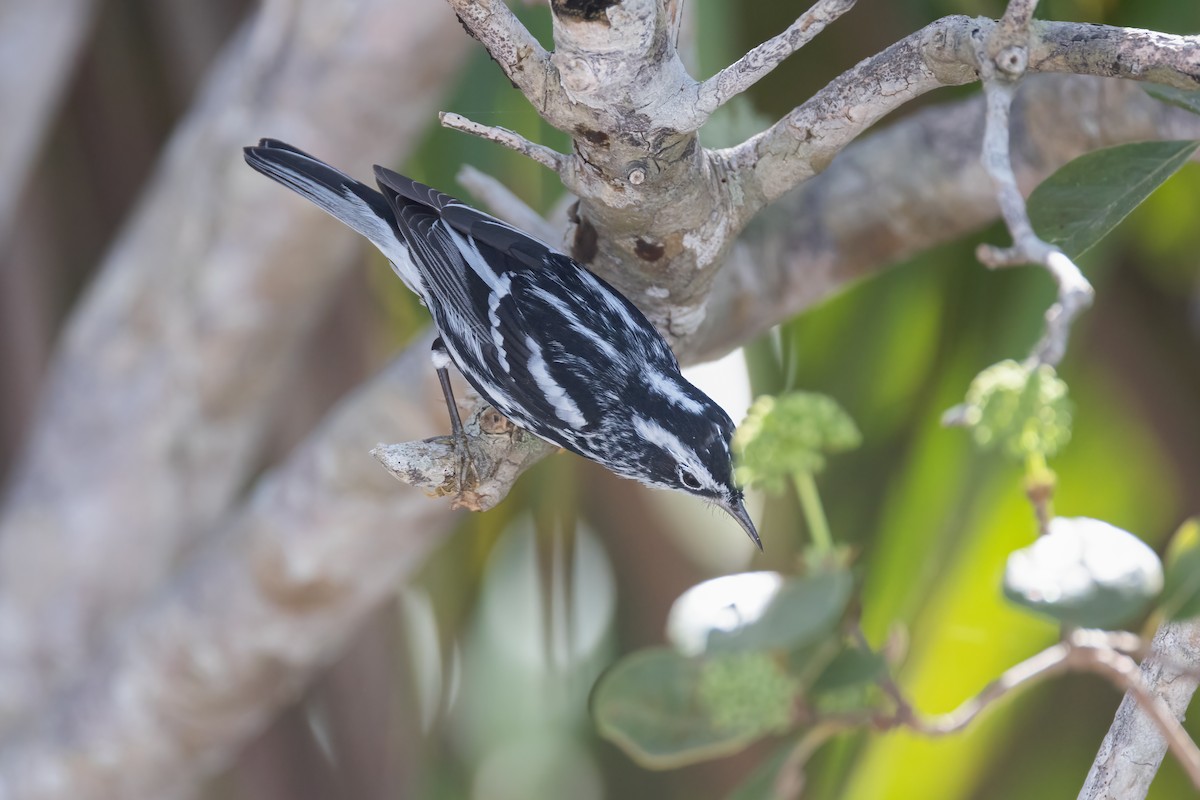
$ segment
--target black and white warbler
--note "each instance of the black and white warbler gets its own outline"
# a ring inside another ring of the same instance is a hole
[[[761,543],[733,480],[730,444],[735,425],[715,402],[683,378],[669,344],[629,300],[569,257],[509,225],[435,190],[377,165],[374,172],[381,193],[283,142],[266,139],[244,151],[249,166],[299,193],[370,240],[389,259],[395,272],[429,309],[440,337],[434,345],[434,362],[447,395],[455,436],[463,437],[445,371],[451,362],[486,400],[517,425],[554,444],[599,463],[611,471],[650,486],[683,491],[711,501],[732,515],[761,549]]]

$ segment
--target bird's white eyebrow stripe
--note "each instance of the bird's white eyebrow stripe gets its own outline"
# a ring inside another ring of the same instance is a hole
[[[678,461],[684,459],[686,454],[690,452],[676,436],[668,431],[656,422],[637,415],[632,417],[633,425],[642,438],[664,450]]]
[[[644,440],[661,448],[679,463],[687,466],[696,476],[705,487],[712,489],[720,489],[719,485],[694,450],[686,445],[676,436],[664,428],[658,423],[635,414],[632,418],[632,423],[636,431]]]
[[[681,390],[677,383],[671,380],[668,376],[653,368],[647,368],[644,372],[644,377],[649,388],[653,391],[664,397],[670,402],[680,408],[691,413],[703,413],[705,406],[691,397]]]
[[[559,418],[573,428],[581,428],[587,425],[587,420],[571,397],[567,393],[566,389],[553,380],[550,374],[539,345],[532,336],[526,336],[525,341],[530,353],[528,364],[528,371]]]

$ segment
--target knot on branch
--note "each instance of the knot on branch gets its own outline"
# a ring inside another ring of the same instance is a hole
[[[396,444],[380,444],[370,452],[394,477],[435,497],[452,496],[451,508],[478,511],[487,511],[503,500],[521,473],[538,460],[554,450],[553,446],[515,425],[486,402],[477,401],[471,414],[464,421],[466,452],[462,452],[460,444],[453,436],[438,436],[423,440]],[[465,470],[462,459],[466,459]]]
[[[1020,77],[1025,73],[1028,63],[1028,49],[1022,45],[1011,45],[1004,48],[995,56],[994,61],[997,69],[1002,73],[1014,78]]]

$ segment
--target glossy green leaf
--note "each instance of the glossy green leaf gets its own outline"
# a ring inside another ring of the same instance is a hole
[[[1050,522],[1049,532],[1030,545],[1009,555],[1004,578],[1004,590],[1007,597],[1017,603],[1065,623],[1085,627],[1109,629],[1138,615],[1163,589],[1162,566],[1155,552],[1134,535],[1102,521],[1085,518],[1056,518]]]
[[[718,724],[698,694],[705,662],[683,656],[671,649],[656,648],[637,652],[620,660],[600,678],[593,692],[591,703],[592,714],[599,734],[616,744],[640,765],[654,769],[669,769],[738,752],[762,734],[763,727],[750,718],[740,724]]]
[[[715,629],[708,635],[707,652],[717,652],[760,650],[790,650],[808,645],[832,634],[837,628],[851,597],[853,579],[849,572],[838,569],[802,577],[787,579],[757,618],[733,629]]]
[[[1200,518],[1190,518],[1174,534],[1166,552],[1165,585],[1160,607],[1167,618],[1177,620],[1200,616]]]
[[[711,634],[715,631],[732,632],[758,621],[784,586],[786,578],[780,573],[772,571],[753,571],[722,576],[705,581],[690,588],[675,600],[668,615],[666,630],[666,639],[683,655],[696,656],[706,652]]]
[[[1197,141],[1133,142],[1095,151],[1075,159],[1061,168],[1036,188],[1028,200],[1028,212],[1037,233],[1047,241],[1060,247],[1068,256],[1075,258],[1090,248],[1117,225],[1160,185],[1185,164],[1200,145]]]
[[[1157,99],[1200,115],[1200,91],[1191,90],[1191,91],[1158,84],[1146,84],[1143,88],[1149,94]]]

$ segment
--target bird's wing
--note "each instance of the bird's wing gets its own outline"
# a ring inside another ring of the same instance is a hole
[[[420,183],[378,167],[375,177],[394,211],[399,232],[411,249],[426,286],[439,302],[431,304],[439,329],[468,380],[517,424],[572,450],[581,431],[595,429],[608,408],[617,408],[633,374],[645,363],[676,366],[674,354],[644,315],[620,293],[568,257],[511,226]]]
[[[416,206],[437,216],[453,231],[475,239],[509,256],[519,265],[537,269],[545,268],[547,257],[558,252],[546,244],[524,232],[453,197],[393,171],[377,166],[375,170],[377,183],[390,198],[394,196],[393,204],[407,209]]]
[[[423,295],[419,274],[412,269],[410,257],[397,231],[392,210],[385,196],[377,190],[350,177],[298,148],[274,139],[262,139],[257,146],[243,148],[246,162],[257,171],[290,188],[371,241],[392,263],[399,277],[418,295]]]

